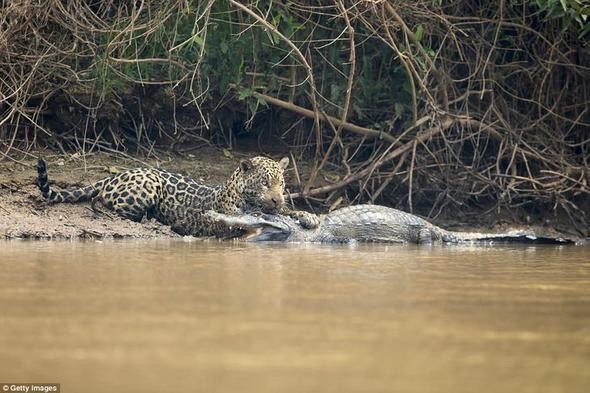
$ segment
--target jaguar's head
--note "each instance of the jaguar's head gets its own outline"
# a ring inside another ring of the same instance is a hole
[[[283,194],[285,190],[284,171],[287,167],[289,163],[289,159],[285,157],[278,161],[273,160],[269,158],[259,156],[249,159],[242,160],[233,175],[228,184],[228,188],[233,188],[241,200],[242,207],[253,209],[261,209],[265,212],[271,213],[277,211],[283,206],[285,202]]]

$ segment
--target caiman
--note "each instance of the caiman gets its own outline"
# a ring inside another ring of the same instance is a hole
[[[344,243],[356,242],[409,243],[427,244],[432,243],[449,243],[493,241],[558,243],[575,243],[570,239],[538,236],[531,232],[521,231],[511,231],[503,233],[482,233],[449,231],[439,227],[415,215],[385,206],[364,204],[341,208],[321,217],[319,226],[313,229],[304,229],[294,218],[276,214],[244,214],[233,216],[211,211],[207,212],[210,218],[219,223],[234,228],[241,228],[247,233],[240,238],[252,242],[274,241],[291,242]]]

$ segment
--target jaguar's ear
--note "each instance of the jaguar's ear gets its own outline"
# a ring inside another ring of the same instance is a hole
[[[247,172],[252,169],[254,165],[250,159],[245,159],[240,162],[239,166],[242,172]]]
[[[289,158],[287,157],[283,157],[279,162],[279,164],[282,169],[286,169],[288,167],[289,163]]]

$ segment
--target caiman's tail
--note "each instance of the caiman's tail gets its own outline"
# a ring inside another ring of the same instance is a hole
[[[72,203],[89,200],[95,197],[99,192],[104,180],[102,180],[94,184],[85,187],[58,191],[53,190],[49,185],[45,161],[41,157],[38,161],[37,170],[38,172],[37,185],[43,196],[48,202],[56,203],[65,202]]]
[[[575,243],[575,240],[566,238],[538,235],[531,231],[521,230],[513,230],[502,233],[489,233],[461,232],[449,231],[443,230],[442,237],[443,241],[452,243],[467,242],[505,242],[510,243],[514,242],[523,243]]]

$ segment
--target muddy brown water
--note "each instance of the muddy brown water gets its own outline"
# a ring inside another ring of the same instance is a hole
[[[439,246],[427,247],[374,245],[348,246],[255,245],[231,243],[170,240],[162,241],[46,242],[0,241],[0,382],[59,382],[63,392],[536,392],[587,392],[590,387],[590,247],[566,246]]]

